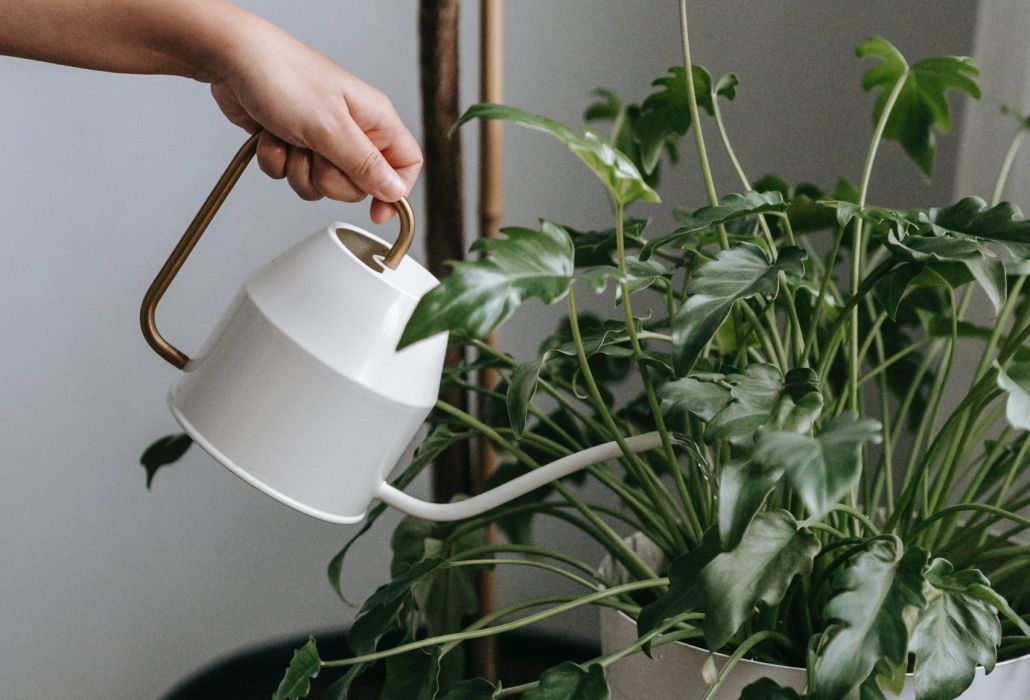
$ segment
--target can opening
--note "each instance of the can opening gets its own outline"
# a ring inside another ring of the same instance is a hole
[[[336,234],[341,243],[358,259],[373,271],[380,273],[384,273],[383,259],[390,250],[387,246],[354,230],[345,228],[337,228]]]

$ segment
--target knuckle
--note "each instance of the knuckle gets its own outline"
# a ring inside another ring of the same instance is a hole
[[[378,173],[384,164],[385,160],[381,152],[372,147],[364,156],[356,168],[354,174],[358,178],[365,181],[373,179]]]

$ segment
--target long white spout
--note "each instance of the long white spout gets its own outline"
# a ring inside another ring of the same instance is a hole
[[[476,496],[452,503],[431,503],[417,499],[384,482],[379,488],[378,497],[385,503],[409,515],[432,521],[455,521],[475,516],[506,503],[549,483],[594,464],[621,457],[623,453],[618,444],[612,441],[566,456]],[[645,452],[662,446],[659,432],[652,432],[626,438],[625,442],[632,453]]]

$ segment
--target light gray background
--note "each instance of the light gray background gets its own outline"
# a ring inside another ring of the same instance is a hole
[[[148,350],[137,330],[137,306],[149,281],[244,135],[222,119],[203,86],[176,78],[115,76],[0,58],[0,322],[4,367],[0,380],[0,694],[5,698],[154,698],[191,671],[220,655],[274,638],[345,625],[355,613],[336,598],[325,581],[324,566],[353,529],[318,523],[263,497],[196,450],[177,466],[160,473],[148,493],[137,460],[144,445],[175,428],[163,396],[176,373]],[[908,2],[736,1],[691,5],[694,58],[717,75],[732,69],[742,80],[738,102],[726,108],[726,119],[745,168],[753,178],[770,171],[831,186],[838,174],[857,180],[870,129],[870,99],[858,86],[866,65],[852,57],[853,46],[872,32],[888,36],[910,57],[973,52],[978,4],[961,0]],[[638,101],[649,92],[648,82],[679,61],[675,5],[671,1],[521,0],[506,3],[506,101],[577,124],[592,86],[604,85]],[[246,175],[163,303],[160,323],[168,336],[188,350],[197,347],[247,273],[330,218],[365,224],[365,207],[301,201],[254,169]],[[243,2],[390,94],[405,121],[419,132],[415,4],[414,0],[287,2]],[[574,159],[541,135],[508,128],[505,141],[505,223],[530,225],[541,216],[582,227],[606,225],[608,210],[601,189]],[[945,203],[953,193],[960,138],[942,142],[935,183],[928,186],[892,143],[883,149],[871,198],[876,203]],[[1026,33],[1014,30],[1010,15],[1028,19],[1018,0],[987,4],[994,31],[980,30],[982,49],[1008,82],[989,79],[991,89],[1017,103],[1025,99]],[[964,138],[962,192],[987,192],[1006,140],[989,103],[970,114],[991,132],[987,141]],[[385,518],[355,551],[345,576],[352,598],[362,600],[386,575],[391,520]],[[558,309],[521,313],[504,329],[504,344],[525,358],[553,325]],[[463,5],[463,103],[475,99],[476,2]],[[684,167],[662,185],[666,200],[693,208],[704,201],[687,148]],[[549,579],[501,577],[503,596],[532,594],[560,587]],[[594,614],[586,612],[549,625],[556,632],[585,639],[594,634]],[[717,183],[723,191],[737,188],[709,126]],[[470,203],[474,201],[474,127],[465,130]],[[568,540],[568,532],[539,528],[542,538]],[[1002,52],[992,42],[1006,28],[1013,36]],[[1025,173],[1013,180],[1025,194]]]

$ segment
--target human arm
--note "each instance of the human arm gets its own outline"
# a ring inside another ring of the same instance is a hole
[[[249,131],[264,128],[257,150],[261,169],[272,177],[285,178],[305,200],[326,196],[356,202],[368,193],[373,196],[372,219],[383,222],[393,213],[389,204],[410,191],[423,162],[419,146],[385,96],[322,55],[256,15],[221,0],[0,0],[0,53],[20,57],[106,71],[179,75],[210,84],[214,98],[229,120]]]

